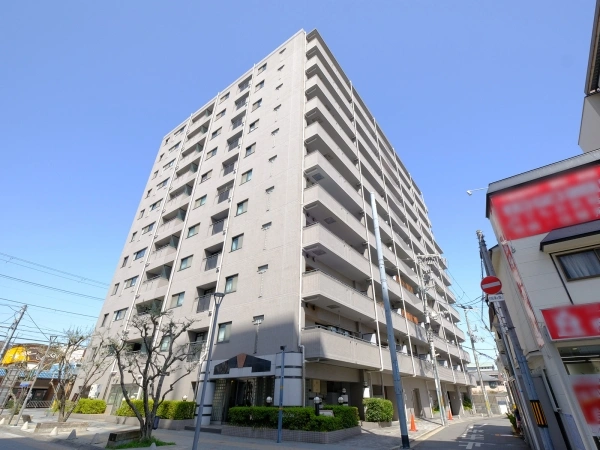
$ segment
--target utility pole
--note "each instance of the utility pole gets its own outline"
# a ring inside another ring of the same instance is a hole
[[[484,400],[488,417],[492,416],[490,405],[486,389],[484,383],[480,368],[478,355],[475,349],[475,341],[474,336],[471,330],[467,310],[474,308],[461,305],[457,305],[465,311],[465,317],[467,325],[469,335],[471,343],[471,347],[476,365],[478,375],[484,396]]]
[[[420,287],[420,291],[422,298],[426,330],[430,353],[432,360],[434,375],[434,379],[441,420],[443,426],[447,425],[445,413],[444,400],[441,387],[441,383],[438,370],[437,357],[434,344],[433,332],[431,328],[431,319],[426,296],[426,290],[424,278],[422,272],[421,263],[425,261],[437,258],[437,255],[417,255],[418,260],[416,263]]]
[[[385,271],[385,267],[380,235],[378,215],[376,207],[376,198],[374,192],[370,192],[373,222],[379,269],[386,321],[387,338],[391,361],[393,381],[401,435],[402,449],[410,449],[410,445],[404,399],[404,393],[401,380],[396,349],[396,345],[387,282],[387,275]]]
[[[14,321],[7,331],[7,336],[4,342],[0,351],[0,362],[2,361],[13,337],[16,330],[23,316],[27,309],[27,305],[23,305]]]
[[[39,375],[43,369],[44,364],[47,357],[50,353],[52,346],[57,338],[57,336],[50,336],[49,342],[46,351],[44,355],[38,364],[35,375],[32,381],[22,402],[22,404],[19,400],[19,414],[17,418],[15,425],[16,426],[20,420],[27,403],[31,395],[32,390],[35,383]],[[15,413],[12,414],[8,422],[10,424]],[[17,404],[16,400],[14,404]]]
[[[547,423],[531,374],[528,364],[517,336],[513,322],[508,310],[504,301],[496,302],[494,307],[500,321],[503,338],[507,337],[510,342],[522,376],[525,389],[533,410],[539,412],[536,416],[536,421],[543,443],[544,450],[554,450]],[[496,276],[495,270],[488,252],[483,233],[477,229],[477,234],[481,256],[488,276]],[[518,377],[515,377],[518,384]]]

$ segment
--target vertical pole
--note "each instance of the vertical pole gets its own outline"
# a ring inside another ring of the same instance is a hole
[[[533,381],[529,367],[516,333],[514,325],[505,302],[501,301],[496,303],[496,308],[499,313],[498,316],[501,322],[501,326],[506,328],[506,334],[509,339],[513,349],[515,357],[519,366],[527,394],[532,405],[535,403],[540,407],[540,413],[545,414],[539,403],[539,397]],[[479,242],[481,258],[483,259],[486,272],[488,276],[496,276],[495,270],[492,264],[490,256],[487,249],[483,233],[478,229],[476,233]],[[554,450],[554,448],[547,425],[541,424],[536,422],[542,439],[544,450]],[[523,410],[523,415],[527,412]]]
[[[212,351],[214,339],[214,336],[216,332],[217,319],[220,306],[223,297],[214,296],[215,300],[215,309],[211,331],[208,350],[207,354],[205,375],[203,380],[200,401],[198,408],[198,412],[196,420],[194,437],[193,439],[192,450],[197,450],[200,435],[202,418],[203,418],[203,408],[205,399],[206,387],[208,382],[210,370],[210,364],[212,356]],[[198,380],[199,380],[201,371],[201,363],[198,370],[199,372]]]
[[[380,234],[378,216],[376,208],[376,203],[375,192],[370,193],[375,238],[383,299],[386,319],[386,328],[392,369],[392,373],[401,434],[402,449],[410,449],[410,444],[409,440],[403,390],[398,363],[391,310],[387,282],[387,276],[385,269]]]
[[[466,322],[471,343],[471,348],[473,353],[477,371],[480,382],[482,389],[485,404],[486,408],[487,416],[490,417],[492,416],[491,410],[488,398],[480,368],[479,361],[477,353],[475,349],[475,344],[468,317],[467,308],[461,307],[464,309]]]
[[[27,305],[23,305],[13,323],[8,329],[6,338],[4,342],[0,351],[0,361],[2,361],[4,357],[6,351],[7,351],[14,334],[23,316],[27,309]]]
[[[278,420],[277,443],[282,443],[282,430],[283,408],[284,381],[285,352],[286,346],[281,346],[282,354],[281,360],[280,381],[279,403]]]

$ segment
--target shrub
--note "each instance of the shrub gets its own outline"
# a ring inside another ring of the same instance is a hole
[[[181,420],[194,418],[195,408],[194,410],[195,402],[166,400],[161,403],[157,409],[157,417],[165,419]],[[123,401],[120,407],[116,410],[116,416],[136,417],[133,411],[125,401]],[[143,400],[132,400],[132,402],[143,417],[145,415],[143,407]],[[153,401],[149,399],[149,408],[153,408]]]
[[[106,402],[100,399],[96,399],[82,398],[78,402],[73,412],[83,414],[103,414],[106,409]]]
[[[283,409],[282,425],[284,429],[308,431],[317,431],[321,432],[332,431],[353,427],[358,425],[358,410],[354,407],[326,405],[322,408],[333,410],[335,417],[323,416],[316,416],[312,407],[287,407]],[[278,409],[273,407],[234,407],[229,409],[228,416],[228,424],[236,426],[243,426],[257,428],[277,428],[278,413]]]
[[[509,413],[505,413],[510,422],[513,427],[513,428],[517,429],[517,423],[516,416],[513,414]]]
[[[392,401],[378,398],[364,398],[363,403],[366,409],[365,412],[365,421],[370,422],[388,422],[392,421],[393,417],[393,406]]]
[[[125,400],[123,400],[120,406],[117,410],[115,414],[118,416],[135,417],[135,413],[133,411],[129,406]],[[145,415],[143,404],[143,400],[134,399],[130,401],[134,404],[134,405],[143,418]],[[153,404],[153,400],[149,400],[149,408],[152,408]],[[159,409],[160,411],[160,406]]]
[[[464,398],[463,396],[463,408],[466,410],[472,410],[472,402],[470,398],[465,396]]]

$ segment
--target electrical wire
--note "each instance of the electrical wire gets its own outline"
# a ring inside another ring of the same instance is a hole
[[[83,280],[88,281],[108,287],[110,283],[102,282],[81,276],[73,274],[47,266],[36,263],[20,258],[0,252],[0,255],[16,260],[20,261],[36,266],[40,267],[60,273]]]
[[[29,307],[33,307],[52,311],[56,312],[84,317],[91,318],[95,320],[97,319],[97,316],[93,316],[69,311],[59,310],[61,309],[52,308],[41,306],[35,304],[18,301],[0,297],[0,300],[5,301],[16,303],[23,305],[28,305]],[[5,306],[12,307],[12,305],[0,305],[1,306]]]
[[[40,284],[25,280],[8,276],[0,273],[0,277],[8,279],[43,288],[60,292],[66,293],[70,295],[102,301],[105,299],[101,298],[92,296],[75,292]]]

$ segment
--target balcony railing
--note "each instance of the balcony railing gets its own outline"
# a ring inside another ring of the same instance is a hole
[[[218,253],[210,256],[205,259],[205,269],[203,270],[207,271],[215,269],[218,265],[219,258],[221,254],[222,253]]]
[[[235,163],[233,163],[223,167],[223,176],[225,176],[231,173],[235,170]]]
[[[210,302],[212,294],[206,294],[195,299],[197,302],[196,312],[199,313],[206,311],[208,311],[210,307]]]
[[[234,150],[234,149],[238,148],[239,144],[239,139],[236,139],[236,140],[229,142],[228,143],[228,151]]]
[[[218,197],[217,202],[218,204],[223,202],[229,199],[230,194],[231,190],[230,188],[227,189],[222,191],[218,193]]]
[[[223,232],[224,229],[226,224],[227,219],[222,219],[222,220],[214,222],[210,225],[210,234],[213,235]]]
[[[202,355],[206,349],[207,344],[206,341],[202,341],[198,342],[193,342],[189,344],[188,351],[187,361],[190,362],[196,361],[200,361]]]

